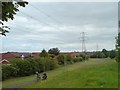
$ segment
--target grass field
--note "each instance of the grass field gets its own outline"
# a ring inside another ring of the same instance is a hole
[[[3,88],[6,87],[14,87],[15,85],[19,87],[20,87],[21,84],[21,87],[28,88],[117,88],[118,86],[118,71],[117,62],[116,64],[115,60],[109,59],[90,59],[90,60],[83,62],[81,62],[70,65],[65,66],[54,70],[50,71],[47,72],[48,76],[48,78],[47,80],[36,83],[35,82],[35,75],[30,76],[26,77],[17,78],[11,79],[4,81],[3,82]]]

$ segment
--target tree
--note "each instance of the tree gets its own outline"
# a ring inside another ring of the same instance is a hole
[[[57,48],[52,48],[47,52],[50,54],[58,55],[60,52],[61,51]]]
[[[116,41],[117,45],[116,46],[117,52],[117,60],[115,61],[120,62],[120,34],[119,32],[117,39],[116,38],[117,43]],[[119,20],[119,24],[120,26],[120,22]],[[120,27],[119,26],[119,28],[120,28]]]
[[[40,55],[42,57],[48,57],[48,54],[45,49],[43,49]]]
[[[89,59],[89,55],[86,53],[82,53],[79,55],[82,60],[88,60]]]
[[[25,7],[28,4],[28,2],[20,0],[19,2],[17,0],[14,0],[14,2],[2,2],[1,4],[2,4],[1,6],[2,6],[2,15],[0,15],[0,16],[2,16],[2,21],[0,21],[0,23],[2,25],[2,27],[0,27],[0,34],[6,36],[6,33],[10,32],[7,30],[3,28],[4,27],[3,21],[5,21],[8,22],[9,19],[13,20],[14,19],[14,15],[16,15],[16,13],[20,10],[18,9],[19,7]],[[5,26],[6,27],[6,26]]]
[[[90,57],[93,58],[105,58],[106,56],[103,52],[97,51],[97,52],[91,55]]]
[[[99,51],[100,52],[96,52],[97,59],[98,58],[105,58],[106,57],[104,53]]]
[[[106,59],[108,56],[108,51],[105,49],[103,49],[102,52],[105,56]]]
[[[111,59],[116,57],[116,51],[115,50],[111,50],[109,53],[109,56]]]
[[[8,26],[3,26],[1,27],[0,28],[0,34],[6,36],[6,33],[10,32],[7,30],[10,29]]]
[[[83,54],[80,54],[80,56],[82,59],[83,60],[87,59],[86,58],[86,57],[85,53],[81,53]]]

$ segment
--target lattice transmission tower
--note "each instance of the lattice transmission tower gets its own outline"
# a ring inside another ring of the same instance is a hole
[[[86,44],[86,39],[85,32],[83,32],[81,33],[81,37],[82,41],[81,39],[82,43],[82,52],[86,52],[87,51],[86,46],[85,42]]]

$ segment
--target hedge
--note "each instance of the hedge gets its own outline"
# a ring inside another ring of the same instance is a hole
[[[22,60],[17,59],[19,60],[12,60],[10,61],[10,65],[2,65],[2,80],[3,80],[13,77],[27,76],[31,75],[36,73],[34,72],[38,72],[36,71],[41,72],[51,70],[52,70],[57,67],[57,63],[51,58],[46,57],[48,58],[43,58],[37,57],[39,58],[34,58]]]

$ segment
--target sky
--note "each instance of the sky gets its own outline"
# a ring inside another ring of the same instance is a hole
[[[82,49],[82,42],[81,33],[85,31],[85,43],[87,51],[93,51],[105,49],[110,50],[115,49],[115,37],[117,36],[118,30],[118,3],[116,2],[29,2],[29,4],[24,8],[20,8],[20,10],[16,15],[14,20],[8,20],[10,21],[4,24],[7,25],[12,29],[10,29],[10,33],[8,33],[6,37],[2,37],[2,47],[1,52],[39,52],[43,49],[49,50],[51,48],[55,48],[55,47],[59,48],[61,52],[81,51]]]

